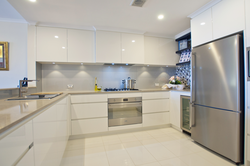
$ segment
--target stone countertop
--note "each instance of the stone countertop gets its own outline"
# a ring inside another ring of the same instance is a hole
[[[130,91],[126,91],[106,92],[102,91],[98,92],[92,91],[67,91],[65,92],[61,95],[52,99],[29,100],[13,100],[9,101],[6,99],[0,100],[0,135],[12,127],[16,126],[17,125],[23,121],[31,117],[60,100],[65,97],[69,94],[100,94],[121,93],[137,93],[148,92],[169,91],[178,91],[176,90],[172,90],[152,89],[146,89],[148,90]],[[189,88],[188,90],[182,90],[182,92],[190,92]]]

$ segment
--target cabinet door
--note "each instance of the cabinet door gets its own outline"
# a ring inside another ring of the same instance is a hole
[[[159,63],[159,57],[160,51],[158,47],[159,43],[159,38],[154,37],[150,37],[146,36],[144,37],[145,51],[145,64],[155,64]]]
[[[151,126],[162,125],[168,124],[170,123],[169,118],[169,112],[165,112],[163,113],[159,113],[147,114],[143,114],[143,127],[147,127]]]
[[[31,121],[20,127],[5,137],[0,140],[0,165],[3,166],[9,166],[14,164],[27,150],[30,144],[31,145],[33,141],[33,132],[32,121]],[[33,158],[29,159],[32,160],[32,159]]]
[[[122,62],[121,55],[122,50],[121,49],[121,34],[116,32],[97,31],[96,34],[96,62],[101,63],[120,63]]]
[[[213,40],[212,27],[212,12],[211,8],[209,9],[197,16],[191,20],[191,29],[192,47],[194,47],[205,43]]]
[[[37,61],[44,61],[63,62],[67,62],[67,30],[65,29],[57,28],[37,27]]]
[[[144,36],[142,35],[130,34],[122,33],[122,63],[139,64],[144,64]]]
[[[74,30],[68,30],[68,62],[86,62],[88,63],[95,62],[94,51],[94,32],[90,31]]]
[[[169,99],[162,99],[160,100],[147,100],[143,101],[142,105],[143,107],[143,113],[147,113],[160,112],[164,112],[169,111]]]
[[[250,0],[245,0],[245,6],[246,20],[246,34],[247,40],[246,38],[247,42],[247,47],[250,47],[250,9],[249,11],[250,7]]]
[[[29,150],[18,163],[16,166],[34,166],[34,148],[33,147],[30,149]]]
[[[212,7],[213,23],[213,35],[214,39],[216,39],[235,33],[241,31],[245,29],[245,24],[244,5],[244,0],[224,0]]]

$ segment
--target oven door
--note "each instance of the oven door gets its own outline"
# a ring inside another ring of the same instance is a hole
[[[129,103],[123,103],[109,104],[108,107],[108,123],[109,127],[116,126],[126,125],[137,124],[141,124],[142,122],[142,102],[133,102]]]

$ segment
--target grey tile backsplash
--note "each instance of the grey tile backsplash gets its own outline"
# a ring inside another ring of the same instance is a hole
[[[64,65],[62,64],[58,65],[42,64],[42,91],[68,91],[66,90],[75,91],[85,91],[94,90],[95,76],[98,80],[98,86],[102,86],[102,88],[121,88],[121,80],[130,77],[137,80],[136,88],[143,89],[159,89],[163,85],[167,83],[170,77],[176,73],[176,67],[169,68],[163,67],[152,67],[130,66],[123,66],[91,65],[83,65],[85,66],[77,65]],[[67,84],[72,84],[74,85],[73,89],[67,89]],[[159,87],[155,87],[155,83],[159,83],[160,85]]]

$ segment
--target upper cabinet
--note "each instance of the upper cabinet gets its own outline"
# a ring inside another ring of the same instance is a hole
[[[212,7],[213,23],[213,35],[214,39],[216,39],[235,33],[241,31],[245,29],[245,25],[244,8],[244,0],[224,0]]]
[[[37,61],[44,61],[63,62],[67,62],[67,31],[66,29],[56,28],[41,27],[37,27]]]
[[[212,28],[212,12],[211,8],[209,9],[197,16],[191,20],[191,25],[192,47],[194,47],[200,45],[212,40],[213,39]]]
[[[122,58],[121,53],[122,55],[121,42],[121,33],[116,32],[98,31],[96,33],[96,62],[99,63],[122,63]]]
[[[244,30],[245,28],[244,4],[244,0],[223,0],[209,9],[197,16],[191,20],[192,45],[192,47],[194,47],[207,42],[239,32]],[[249,0],[246,0],[246,5],[249,5]]]
[[[122,63],[140,64],[144,64],[144,36],[142,35],[132,34],[122,33]]]
[[[154,37],[145,36],[144,38],[145,50],[145,64],[160,65],[166,65],[175,66],[178,62],[180,57],[178,56],[180,55],[175,54],[175,52],[178,48],[174,39],[170,39]]]
[[[95,35],[93,31],[89,31],[75,30],[69,29],[68,32],[68,62],[84,62],[91,63],[95,62],[95,49],[94,44]]]
[[[246,46],[249,47],[250,47],[250,9],[249,11],[250,7],[250,0],[245,0],[245,6],[246,20],[246,39],[247,43]]]

